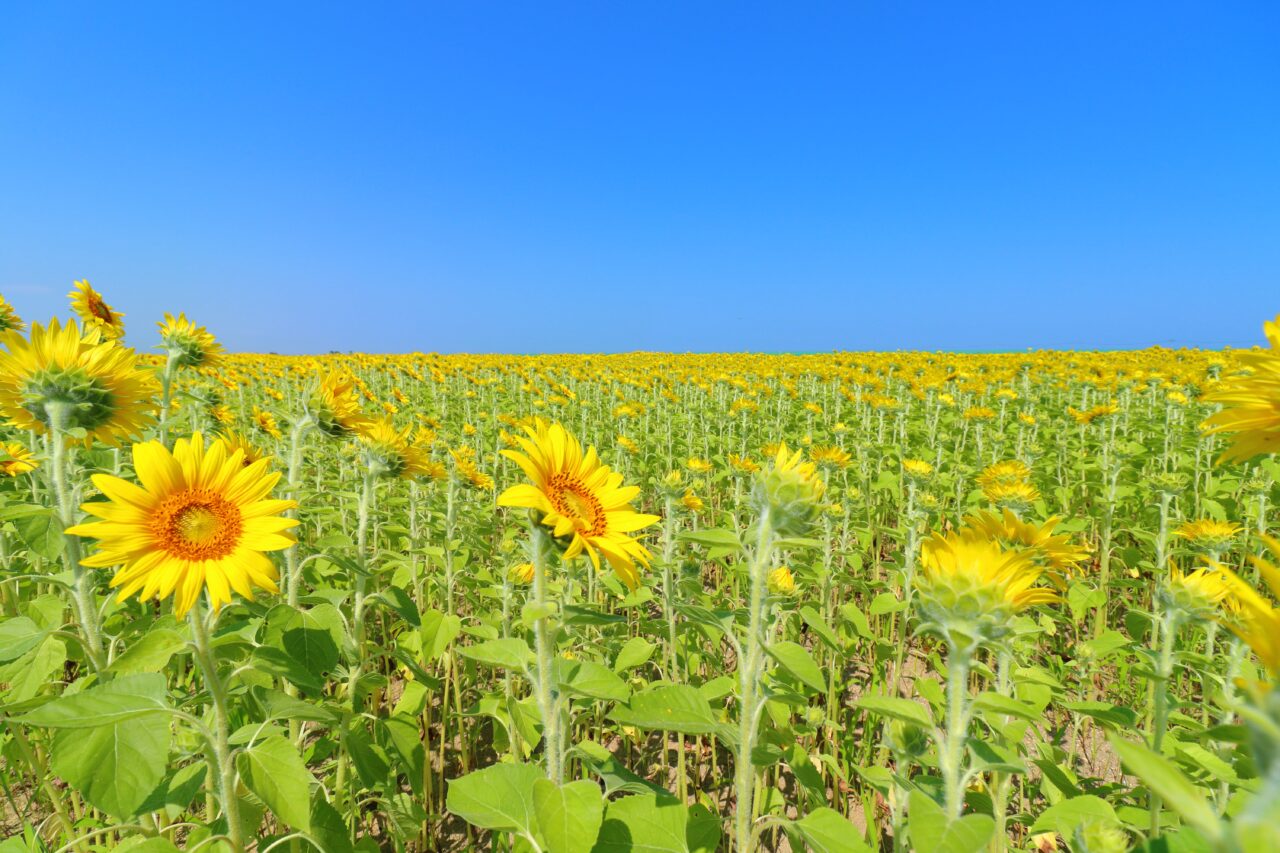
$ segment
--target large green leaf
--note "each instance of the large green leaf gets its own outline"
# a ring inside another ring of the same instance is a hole
[[[628,725],[643,729],[672,731],[688,734],[706,734],[715,732],[719,724],[706,700],[697,689],[687,685],[658,685],[632,695],[627,705],[616,707],[612,713],[613,719],[623,725]]]
[[[720,820],[699,804],[688,808],[673,797],[647,794],[622,797],[608,804],[597,843],[592,849],[593,853],[711,853],[718,848],[722,832]]]
[[[486,641],[472,645],[459,647],[457,651],[458,655],[486,665],[523,672],[533,660],[533,653],[525,641],[517,638],[504,638]]]
[[[446,804],[449,811],[476,827],[533,835],[537,820],[533,793],[535,781],[544,778],[543,770],[535,765],[503,763],[490,766],[449,782]]]
[[[560,667],[561,688],[566,692],[591,698],[610,701],[626,701],[631,695],[630,687],[614,672],[603,665],[589,661],[563,661]]]
[[[594,782],[582,780],[559,786],[546,779],[537,779],[533,786],[533,798],[539,830],[548,853],[578,853],[591,849],[597,838],[603,818],[604,803],[599,786]]]
[[[296,829],[308,831],[311,822],[310,789],[313,778],[295,747],[284,736],[272,735],[258,741],[236,756],[236,766],[245,785],[264,802],[278,818]]]
[[[854,703],[856,707],[869,711],[878,715],[895,719],[925,728],[931,728],[933,724],[927,705],[901,697],[881,696],[864,696]]]
[[[51,755],[51,769],[95,807],[117,817],[129,817],[135,814],[165,777],[171,734],[169,716],[152,711],[143,715],[136,715],[105,725],[60,729],[54,738]]]
[[[1220,840],[1223,832],[1221,824],[1205,792],[1199,789],[1180,772],[1172,762],[1143,745],[1131,742],[1113,736],[1110,741],[1125,767],[1163,800],[1165,804],[1212,842]]]
[[[772,643],[768,648],[768,652],[784,669],[801,682],[818,693],[825,692],[826,686],[822,672],[808,651],[797,643],[786,641]]]
[[[955,820],[950,820],[941,807],[921,791],[915,789],[909,794],[908,807],[908,830],[913,850],[935,853],[977,853],[985,848],[994,832],[994,819],[987,814],[969,814]]]
[[[1030,831],[1032,834],[1049,831],[1055,832],[1067,839],[1072,838],[1076,827],[1086,822],[1100,821],[1112,824],[1118,823],[1117,815],[1111,804],[1097,796],[1084,795],[1062,801],[1048,808],[1038,816]]]
[[[17,659],[39,644],[45,633],[30,619],[23,615],[0,622],[0,664]]]
[[[177,631],[166,628],[154,628],[142,637],[111,663],[109,670],[119,675],[138,673],[160,672],[164,669],[173,655],[183,650],[186,644],[182,635]]]
[[[82,692],[53,700],[19,718],[18,722],[37,726],[82,728],[114,723],[168,709],[165,699],[165,677],[157,673],[147,673],[119,677],[105,684],[96,685]]]
[[[850,821],[833,809],[825,807],[821,807],[810,812],[793,826],[804,836],[805,842],[814,853],[870,853],[870,849],[861,838],[857,829]]]

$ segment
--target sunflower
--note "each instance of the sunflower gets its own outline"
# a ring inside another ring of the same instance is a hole
[[[1006,549],[997,541],[972,528],[964,528],[945,534],[935,533],[921,545],[921,584],[936,598],[956,601],[974,596],[980,608],[1007,608],[1016,611],[1032,606],[1057,601],[1058,595],[1052,589],[1034,586],[1045,571],[1023,551]]]
[[[1259,455],[1280,452],[1280,314],[1275,319],[1264,324],[1264,332],[1270,344],[1268,349],[1240,353],[1237,357],[1247,372],[1223,380],[1218,388],[1205,396],[1206,402],[1222,404],[1223,409],[1203,422],[1208,434],[1231,433],[1230,445],[1220,457],[1219,462],[1244,461]]]
[[[132,457],[139,485],[107,474],[93,475],[93,482],[110,500],[83,504],[83,511],[102,520],[69,527],[66,533],[98,539],[98,551],[81,562],[91,568],[119,567],[111,582],[121,601],[136,595],[141,599],[175,597],[175,615],[183,617],[205,588],[214,609],[231,602],[233,591],[252,601],[255,587],[276,593],[277,569],[264,552],[286,549],[296,542],[287,531],[299,522],[279,514],[298,505],[294,501],[267,499],[281,474],[267,471],[268,459],[244,466],[242,452],[217,439],[207,447],[199,432],[189,439],[178,439],[172,453],[156,440],[133,445]]]
[[[124,333],[123,313],[116,311],[107,304],[100,293],[95,290],[87,280],[76,281],[72,291],[67,294],[71,301],[71,308],[83,323],[86,331],[97,329],[105,339],[117,339],[123,337]]]
[[[21,331],[25,328],[25,324],[17,314],[15,308],[2,296],[0,296],[0,332],[11,330]]]
[[[34,455],[24,446],[17,442],[7,442],[0,445],[0,449],[4,454],[4,458],[0,460],[0,473],[9,477],[16,477],[36,469],[39,465]]]
[[[1001,507],[1015,507],[1021,509],[1028,507],[1041,496],[1035,486],[1028,482],[1022,481],[996,481],[983,486],[982,490],[985,497],[992,503]]]
[[[166,311],[164,321],[157,323],[164,346],[168,351],[173,364],[180,367],[214,366],[221,360],[224,353],[223,347],[205,327],[197,325],[186,318],[183,312],[176,318]]]
[[[908,476],[918,479],[925,479],[932,475],[934,469],[932,464],[924,460],[912,459],[904,459],[902,462],[903,469]]]
[[[819,445],[811,448],[810,453],[810,458],[819,465],[835,468],[843,468],[847,466],[853,457],[841,447],[834,445]]]
[[[701,511],[705,506],[704,501],[693,492],[691,489],[685,491],[681,499],[683,506],[690,511],[695,513]]]
[[[228,428],[219,432],[216,437],[225,444],[229,453],[238,452],[242,454],[242,464],[246,467],[263,459],[270,459],[271,455],[260,450],[243,432]]]
[[[321,431],[332,437],[340,437],[358,433],[372,423],[361,410],[354,377],[346,373],[330,373],[323,378],[315,392],[311,397],[309,405]]]
[[[1250,585],[1228,570],[1227,574],[1236,606],[1234,619],[1228,623],[1229,628],[1253,650],[1272,678],[1280,677],[1280,611],[1263,597]],[[1270,561],[1257,557],[1250,558],[1274,596],[1280,597],[1280,569]],[[1275,558],[1280,558],[1280,540],[1265,535],[1262,540]]]
[[[276,439],[281,439],[283,434],[279,427],[278,422],[275,416],[272,412],[262,409],[255,405],[252,411],[252,418],[256,426],[261,430],[270,436]]]
[[[1219,607],[1234,611],[1233,591],[1229,575],[1221,565],[1215,563],[1212,567],[1202,567],[1186,573],[1172,567],[1167,588],[1168,601],[1187,614],[1201,618],[1210,618]]]
[[[779,596],[787,596],[796,594],[796,584],[792,573],[789,567],[781,566],[770,571],[767,578],[767,589],[771,594]]]
[[[1075,567],[1089,556],[1088,548],[1073,543],[1068,535],[1053,533],[1061,519],[1051,518],[1040,525],[1023,521],[1006,507],[1000,516],[985,510],[965,518],[965,526],[1010,549],[1020,551],[1045,568],[1048,579],[1061,589]]]
[[[358,436],[364,446],[370,462],[382,473],[388,476],[410,479],[424,475],[436,479],[435,465],[424,448],[410,440],[411,428],[398,429],[388,417],[373,421],[369,421],[361,430]]]
[[[154,421],[150,412],[158,386],[152,371],[140,369],[135,352],[113,341],[103,341],[96,330],[84,335],[74,321],[62,326],[56,318],[46,327],[34,323],[27,338],[14,329],[0,334],[0,341],[8,350],[0,354],[0,410],[13,426],[46,434],[54,414],[61,418],[61,430],[84,429],[86,446],[96,440],[115,446],[122,439],[138,435]]]
[[[1230,545],[1232,540],[1243,529],[1239,524],[1211,519],[1203,519],[1183,523],[1174,531],[1174,535],[1187,540],[1195,548],[1213,553],[1219,553]]]
[[[639,487],[622,485],[623,477],[601,463],[593,446],[584,453],[579,442],[560,425],[539,420],[531,427],[526,427],[528,438],[518,437],[522,451],[502,450],[502,454],[519,465],[532,482],[509,487],[498,499],[499,506],[528,508],[537,514],[538,523],[551,529],[552,536],[567,541],[564,557],[570,559],[585,552],[598,571],[602,554],[622,581],[633,590],[640,583],[636,564],[648,565],[650,555],[646,548],[629,535],[659,521],[658,516],[635,512],[630,503],[639,493]]]

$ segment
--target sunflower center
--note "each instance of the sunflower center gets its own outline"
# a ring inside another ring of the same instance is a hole
[[[115,321],[113,314],[109,308],[102,299],[95,294],[89,294],[87,298],[87,308],[91,314],[109,325],[114,325]]]
[[[598,498],[579,479],[563,474],[557,474],[551,478],[548,490],[548,497],[559,514],[577,520],[583,534],[590,535],[603,533],[607,527],[604,509]]]
[[[188,489],[171,495],[162,502],[152,518],[152,530],[161,546],[173,556],[193,560],[206,560],[219,559],[230,554],[240,542],[243,526],[242,516],[236,505],[208,489]]]

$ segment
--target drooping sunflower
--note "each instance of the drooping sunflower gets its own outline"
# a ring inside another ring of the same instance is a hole
[[[36,469],[38,465],[36,458],[26,447],[17,442],[5,442],[0,447],[4,457],[0,459],[0,473],[9,477],[16,477]]]
[[[388,417],[368,422],[360,431],[359,437],[371,462],[377,465],[381,472],[387,476],[408,479],[425,476],[435,479],[437,463],[433,463],[425,449],[410,440],[412,428],[398,429]]]
[[[2,296],[0,296],[0,332],[11,330],[21,331],[25,328],[25,324],[17,314],[15,308]]]
[[[123,337],[124,333],[123,313],[117,311],[108,305],[100,293],[93,288],[86,279],[75,282],[73,290],[68,293],[72,310],[81,319],[86,331],[95,329],[99,331],[105,339],[111,340]]]
[[[331,437],[341,437],[358,433],[373,422],[362,412],[356,390],[356,380],[348,373],[329,373],[322,379],[309,404],[320,430]]]
[[[223,347],[207,329],[187,319],[184,313],[180,313],[177,318],[166,311],[164,321],[157,323],[164,346],[168,351],[176,366],[188,367],[209,366],[216,365],[222,358],[224,351]]]
[[[510,487],[497,499],[500,506],[527,508],[537,513],[539,523],[551,529],[552,537],[568,540],[564,555],[567,560],[585,552],[598,571],[602,554],[620,579],[631,589],[638,587],[639,575],[635,565],[648,566],[649,551],[630,535],[659,521],[659,516],[636,512],[630,503],[639,493],[639,486],[623,486],[623,476],[601,463],[593,446],[583,452],[581,444],[560,425],[538,419],[532,427],[525,427],[528,437],[516,437],[523,451],[505,450],[500,452],[520,466],[531,482]]]
[[[13,426],[45,433],[51,428],[51,411],[62,419],[61,429],[84,429],[86,445],[96,440],[112,445],[139,434],[154,421],[151,412],[158,385],[152,371],[140,368],[135,352],[114,341],[103,341],[97,330],[84,334],[74,321],[62,326],[56,318],[46,327],[34,323],[27,338],[14,329],[0,334],[0,341],[8,350],[0,354],[0,410]]]
[[[1268,349],[1240,353],[1236,356],[1247,372],[1224,379],[1216,389],[1204,397],[1207,402],[1222,404],[1223,408],[1204,422],[1207,434],[1230,433],[1230,444],[1220,457],[1219,462],[1245,461],[1259,455],[1280,452],[1280,314],[1275,319],[1264,324],[1264,332],[1270,345]]]
[[[111,582],[120,602],[132,596],[162,600],[173,594],[175,614],[181,618],[194,604],[202,590],[206,590],[214,609],[231,602],[233,591],[252,601],[255,588],[276,592],[277,569],[265,552],[287,549],[296,541],[287,531],[299,522],[280,514],[297,506],[295,501],[268,498],[281,474],[268,471],[268,459],[244,466],[242,452],[217,439],[206,447],[203,436],[197,432],[189,439],[178,440],[172,453],[156,440],[133,445],[132,457],[139,484],[101,473],[91,478],[109,501],[85,503],[81,509],[100,520],[67,528],[70,534],[98,539],[98,551],[81,562],[91,568],[119,567]]]

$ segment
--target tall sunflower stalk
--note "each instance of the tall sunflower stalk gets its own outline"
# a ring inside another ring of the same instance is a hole
[[[602,555],[622,582],[633,590],[640,584],[638,566],[647,566],[651,558],[647,549],[629,534],[658,522],[660,517],[636,512],[630,503],[641,491],[636,486],[623,486],[623,476],[601,463],[594,447],[586,449],[559,424],[538,419],[515,438],[520,450],[502,450],[502,454],[518,464],[530,481],[509,487],[498,498],[499,506],[527,509],[530,532],[530,556],[533,569],[532,611],[536,651],[536,690],[543,723],[544,761],[547,778],[559,785],[563,779],[563,743],[558,694],[554,682],[554,604],[546,598],[546,578],[550,551],[560,551],[564,563],[585,554],[598,572]]]
[[[756,514],[754,543],[747,566],[749,592],[746,634],[734,641],[738,659],[739,702],[739,736],[735,758],[735,844],[737,850],[747,853],[754,848],[753,834],[756,775],[752,759],[765,702],[764,681],[769,630],[770,583],[775,545],[780,537],[807,535],[815,522],[825,487],[814,462],[803,462],[800,450],[793,453],[782,443],[770,467],[757,475],[751,501]]]
[[[951,820],[958,820],[963,814],[965,786],[973,771],[965,768],[966,747],[973,710],[968,681],[978,650],[985,648],[1003,649],[1015,614],[1026,607],[1056,601],[1057,595],[1052,589],[1034,586],[1044,571],[1024,550],[1008,549],[980,529],[968,526],[944,535],[936,533],[922,546],[921,573],[917,578],[922,631],[940,636],[946,647],[946,725],[935,732],[939,766],[944,784],[944,809]]]

